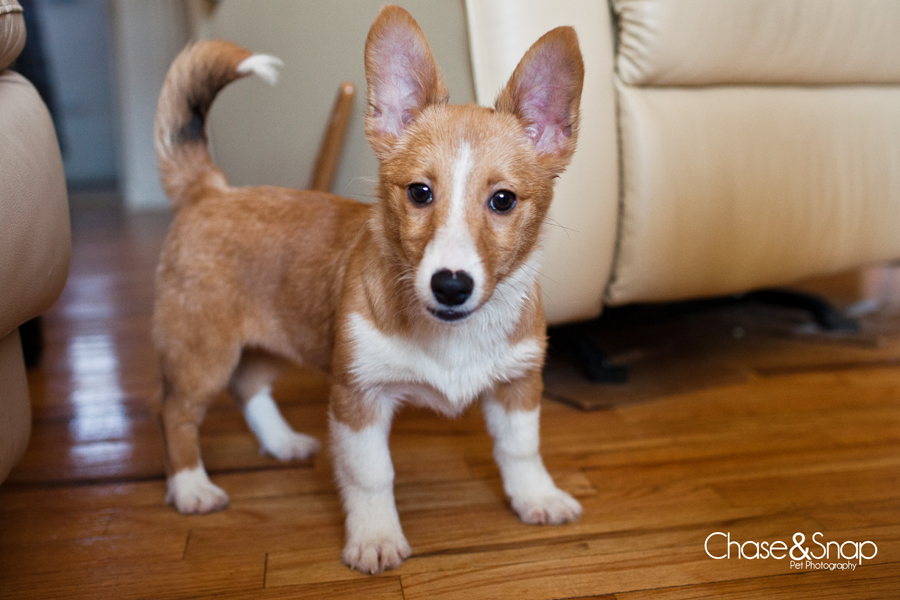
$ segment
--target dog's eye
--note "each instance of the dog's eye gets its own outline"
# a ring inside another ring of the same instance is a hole
[[[423,206],[431,203],[433,199],[433,194],[431,188],[427,185],[420,183],[415,183],[408,186],[407,194],[410,200],[416,205]]]
[[[506,213],[513,209],[517,203],[517,197],[513,192],[506,190],[499,190],[492,195],[489,202],[490,208],[496,212],[501,213]]]

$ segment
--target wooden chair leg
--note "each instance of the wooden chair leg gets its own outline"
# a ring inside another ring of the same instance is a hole
[[[346,131],[351,116],[356,90],[355,85],[351,82],[345,82],[340,85],[326,128],[319,150],[308,189],[328,192],[332,190],[333,182],[343,147]]]

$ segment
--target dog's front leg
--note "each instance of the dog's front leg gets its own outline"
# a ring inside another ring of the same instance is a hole
[[[353,401],[354,392],[342,386],[334,386],[330,425],[334,466],[346,516],[345,545],[342,556],[344,563],[361,572],[375,574],[398,567],[411,553],[411,549],[401,529],[393,492],[394,473],[388,443],[392,413],[390,407],[372,410],[372,400]],[[359,414],[350,416],[340,409],[349,405],[356,406],[359,411],[368,408],[366,417],[360,419]],[[392,399],[384,398],[383,403],[392,403]]]
[[[501,384],[483,399],[483,410],[487,427],[494,441],[494,456],[501,473],[504,490],[511,502],[512,507],[523,522],[533,524],[559,524],[576,520],[580,517],[583,508],[571,495],[557,488],[543,464],[539,450],[539,418],[542,387],[540,371],[515,381]]]

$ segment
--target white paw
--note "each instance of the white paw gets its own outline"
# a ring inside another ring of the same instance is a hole
[[[411,555],[412,551],[405,537],[401,533],[400,537],[386,536],[369,539],[348,541],[343,551],[342,556],[343,561],[346,565],[363,573],[372,574],[377,574],[383,571],[396,568],[407,558]]]
[[[512,507],[523,522],[530,524],[561,524],[578,520],[582,513],[582,508],[579,502],[569,494],[557,488],[550,492],[535,496],[512,500]]]
[[[180,471],[168,479],[168,489],[165,503],[174,505],[181,514],[205,514],[224,509],[229,503],[229,497],[225,491],[211,482],[202,467]]]
[[[309,458],[319,452],[321,448],[321,444],[316,438],[300,433],[292,431],[286,433],[275,443],[271,444],[272,448],[264,447],[263,450],[281,461],[302,460]]]

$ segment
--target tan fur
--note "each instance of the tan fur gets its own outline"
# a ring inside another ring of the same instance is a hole
[[[326,194],[269,188],[230,189],[214,191],[178,212],[164,246],[157,275],[157,294],[153,333],[161,364],[165,394],[162,413],[173,472],[199,464],[196,430],[211,399],[228,385],[245,349],[267,352],[328,373],[331,368],[333,328],[347,249],[365,224],[371,210],[367,206]]]
[[[210,158],[204,126],[206,116],[217,92],[227,84],[243,76],[235,70],[241,62],[253,54],[249,51],[226,41],[214,40],[188,46],[177,57],[170,68],[159,98],[155,126],[155,144],[163,187],[176,209],[184,203],[205,193],[207,187],[225,187],[226,178]],[[195,135],[191,140],[187,138],[188,133]]]
[[[525,277],[522,300],[512,308],[492,306],[493,313],[513,322],[507,333],[479,332],[498,343],[542,354],[547,344],[538,281],[522,265],[535,254],[551,200],[553,179],[565,168],[575,147],[583,69],[574,30],[559,27],[536,42],[498,98],[496,109],[447,104],[448,93],[421,30],[404,10],[389,6],[382,10],[368,36],[365,60],[369,90],[365,132],[379,160],[378,202],[371,206],[324,193],[268,187],[232,188],[210,158],[204,128],[205,116],[218,90],[240,76],[236,68],[252,54],[225,41],[202,42],[187,48],[173,63],[160,96],[155,132],[161,178],[177,212],[160,257],[152,332],[164,380],[157,405],[167,450],[169,476],[202,468],[197,431],[212,398],[226,387],[243,407],[272,384],[284,359],[332,374],[331,414],[333,421],[357,433],[385,418],[352,371],[355,360],[368,350],[355,345],[350,323],[355,318],[397,344],[442,340],[454,326],[428,313],[414,282],[415,271],[435,235],[448,221],[455,164],[464,148],[471,161],[458,197],[464,199],[462,218],[484,270],[483,292],[473,312],[486,311],[499,285]],[[529,360],[521,377],[499,380],[483,392],[510,412],[536,410],[542,397],[541,360]],[[498,189],[516,193],[519,204],[506,214],[491,210],[488,201]],[[424,382],[419,387],[443,413],[453,414],[465,406],[454,405],[436,388]],[[413,205],[406,192],[412,183],[428,184],[435,200],[427,206]],[[352,552],[347,564],[374,572],[397,564],[377,557],[374,566]],[[178,507],[187,513],[222,509],[224,491],[214,501]],[[577,518],[581,508],[553,516],[556,522]],[[544,80],[562,69],[562,84],[547,85]],[[404,540],[391,561],[401,560],[409,552]]]

